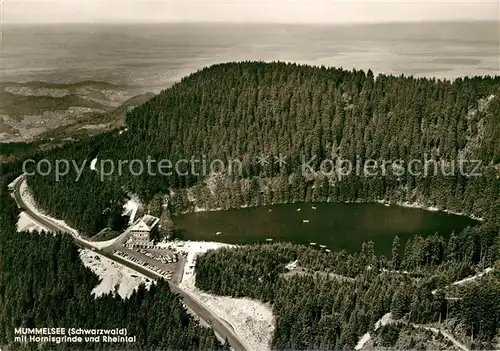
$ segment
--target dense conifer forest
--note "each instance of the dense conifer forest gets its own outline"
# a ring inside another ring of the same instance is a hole
[[[216,65],[194,73],[127,114],[125,132],[113,131],[40,155],[52,161],[63,159],[87,162],[84,172],[77,182],[75,170],[56,183],[54,175],[29,177],[28,181],[38,201],[44,208],[89,235],[93,235],[105,226],[120,211],[125,192],[137,193],[147,204],[158,194],[170,195],[169,210],[172,214],[193,210],[194,206],[223,209],[242,206],[300,201],[373,201],[412,202],[491,219],[500,218],[499,173],[496,167],[500,162],[500,77],[460,78],[453,82],[431,79],[377,75],[368,72],[280,63],[244,62]],[[469,173],[414,175],[389,172],[375,176],[302,174],[304,159],[315,171],[324,159],[333,161],[400,160],[407,162],[411,159],[444,161],[447,166],[458,160],[481,160],[481,176],[468,176],[474,166],[468,163],[465,167]],[[167,159],[174,163],[180,159],[213,160],[240,160],[242,165],[241,174],[225,172],[216,177],[203,174],[198,163],[195,176],[189,163],[179,165],[188,175],[151,175],[145,170],[142,175],[133,175],[141,168],[124,166],[120,175],[117,169],[119,160],[141,160],[146,168],[148,156],[154,160]],[[100,174],[88,168],[93,157],[114,161],[115,173],[106,177],[109,165],[103,165]],[[271,163],[261,165],[255,161],[258,155],[269,155]],[[280,155],[286,158],[286,164],[279,165],[273,160]]]
[[[29,176],[27,181],[41,207],[91,237],[105,227],[115,227],[127,192],[137,194],[155,215],[166,217],[198,208],[218,209],[304,201],[335,202],[411,202],[484,218],[482,224],[445,238],[437,234],[426,238],[417,236],[404,244],[395,239],[391,257],[376,256],[373,243],[365,243],[358,253],[328,252],[290,244],[262,245],[208,252],[196,262],[197,287],[215,294],[252,298],[271,303],[278,322],[272,343],[275,349],[352,349],[362,334],[373,329],[374,323],[388,311],[405,323],[406,327],[386,327],[378,333],[382,343],[390,345],[413,324],[425,324],[446,320],[456,322],[473,341],[473,348],[492,348],[500,317],[498,270],[460,289],[445,288],[449,283],[492,266],[499,260],[500,190],[500,77],[464,78],[453,81],[380,75],[368,72],[280,63],[245,62],[216,65],[196,72],[127,114],[125,130],[108,132],[34,156],[39,159],[87,162],[79,179],[74,169],[57,181],[54,174]],[[194,326],[166,285],[161,283],[150,292],[139,291],[130,300],[120,301],[110,297],[92,300],[88,294],[97,279],[76,262],[76,248],[63,237],[16,235],[14,225],[15,211],[11,200],[5,195],[2,201],[0,271],[2,335],[9,335],[15,323],[48,323],[56,318],[77,324],[83,316],[92,316],[94,325],[109,325],[126,321],[139,336],[147,323],[163,321],[141,340],[149,346],[205,348],[221,348],[210,331]],[[439,174],[429,176],[391,173],[376,176],[304,174],[302,167],[304,158],[314,170],[324,158],[334,161],[399,160],[405,162],[430,159],[450,165],[457,160],[480,160],[480,176]],[[97,170],[89,169],[90,161],[95,158],[113,161],[116,168],[120,160],[171,160],[241,160],[242,173],[194,174],[186,162],[181,168],[187,175],[136,175],[127,167],[106,176],[107,165],[97,163]],[[164,318],[165,310],[149,309],[145,315],[143,306],[161,304],[174,311],[175,320]],[[18,175],[20,163],[6,165],[2,171]],[[52,312],[41,301],[64,301]],[[300,269],[287,272],[286,265],[296,259]],[[269,155],[270,163],[258,164],[256,156]],[[164,340],[162,330],[171,330],[175,338]],[[286,165],[273,162],[279,156],[286,156]],[[41,260],[43,256],[52,257],[52,266]],[[94,316],[93,309],[106,311]]]
[[[9,346],[13,349],[39,349],[36,343],[24,344],[14,343],[14,328],[21,327],[108,328],[127,328],[129,335],[137,337],[137,343],[121,343],[111,344],[101,343],[55,344],[45,345],[45,349],[154,349],[212,350],[224,348],[210,329],[202,327],[187,313],[180,298],[172,292],[165,281],[160,281],[148,291],[142,286],[126,300],[108,294],[95,299],[91,294],[92,289],[99,283],[99,278],[83,265],[79,257],[78,249],[69,235],[18,233],[16,227],[18,210],[13,199],[8,195],[6,177],[0,177],[0,346]]]
[[[392,257],[376,256],[372,242],[364,243],[359,253],[349,254],[342,252],[328,253],[321,249],[289,244],[280,244],[227,248],[211,251],[198,258],[196,265],[196,284],[198,288],[219,295],[227,295],[235,297],[248,297],[271,303],[277,323],[273,338],[273,349],[298,349],[302,350],[353,349],[363,334],[372,331],[376,322],[386,313],[391,312],[392,318],[404,321],[402,325],[423,324],[452,321],[473,340],[472,347],[483,349],[495,349],[494,339],[500,331],[500,270],[458,289],[446,288],[453,282],[493,265],[500,260],[500,239],[498,227],[484,225],[476,228],[470,228],[457,235],[452,235],[447,241],[437,235],[425,238],[416,235],[401,251],[398,236],[393,242]],[[286,265],[295,260],[299,268],[287,269]],[[417,345],[409,343],[406,348],[413,348]],[[389,346],[396,346],[394,341]]]

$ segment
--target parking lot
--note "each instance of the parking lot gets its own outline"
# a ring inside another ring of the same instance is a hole
[[[184,258],[180,255],[175,254],[169,250],[161,249],[132,249],[124,247],[115,248],[114,254],[118,255],[157,273],[176,284],[180,283],[182,277],[184,265]]]

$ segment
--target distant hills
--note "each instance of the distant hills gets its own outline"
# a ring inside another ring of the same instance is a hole
[[[56,145],[118,127],[123,125],[126,112],[153,97],[154,93],[143,93],[132,87],[122,86],[104,82],[88,81],[68,84],[39,82],[14,83],[10,82],[0,83],[0,156],[4,159],[22,155],[27,151],[45,150]],[[22,150],[16,151],[16,145],[23,145]]]

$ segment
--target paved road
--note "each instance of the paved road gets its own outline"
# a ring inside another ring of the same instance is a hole
[[[55,232],[70,233],[78,245],[85,248],[93,250],[106,257],[118,263],[126,266],[133,270],[142,274],[154,281],[162,277],[154,272],[105,251],[97,249],[92,246],[88,243],[81,240],[63,227],[45,218],[38,216],[35,212],[31,211],[21,196],[20,187],[25,180],[23,177],[14,186],[13,194],[17,203],[24,211],[24,212],[36,222],[48,229]],[[227,339],[229,343],[234,350],[248,350],[237,336],[229,325],[215,315],[204,306],[194,297],[189,293],[185,291],[178,286],[169,282],[170,289],[182,297],[186,305],[198,315],[202,319],[209,322],[211,326],[218,334]]]
[[[469,351],[469,350],[465,345],[461,343],[457,340],[450,334],[444,330],[429,326],[416,324],[411,324],[416,328],[421,328],[432,331],[433,332],[437,334],[441,333],[444,337],[451,341],[456,347],[463,351]]]

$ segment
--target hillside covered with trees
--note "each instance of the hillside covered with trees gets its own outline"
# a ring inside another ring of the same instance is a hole
[[[363,333],[372,330],[374,322],[387,312],[407,323],[435,323],[441,320],[454,320],[474,342],[475,348],[491,348],[499,327],[498,280],[497,272],[456,291],[445,286],[494,264],[499,260],[500,190],[500,77],[466,78],[449,81],[378,75],[368,72],[280,63],[244,62],[217,65],[198,71],[126,114],[126,129],[107,132],[33,156],[37,160],[86,162],[80,178],[73,168],[58,181],[53,174],[28,176],[28,183],[38,203],[47,211],[91,237],[104,228],[118,226],[126,193],[136,193],[154,215],[167,217],[199,207],[217,209],[295,202],[373,202],[379,200],[416,203],[485,218],[481,225],[444,238],[438,235],[423,238],[418,236],[406,243],[394,242],[392,258],[377,256],[372,243],[365,243],[358,253],[328,252],[289,244],[253,246],[208,252],[196,262],[197,287],[216,294],[253,298],[272,303],[277,325],[272,346],[277,349],[317,349],[352,348]],[[127,323],[131,332],[141,336],[141,344],[150,347],[203,349],[222,348],[210,331],[199,327],[187,314],[165,283],[160,283],[149,292],[141,290],[124,302],[110,296],[92,300],[89,292],[97,280],[76,258],[76,247],[63,237],[47,235],[36,236],[15,233],[16,208],[2,187],[0,229],[0,331],[7,339],[16,325],[50,324],[54,319],[73,326],[85,320],[95,326]],[[464,166],[468,172],[479,171],[482,175],[453,174],[418,175],[389,173],[377,176],[304,174],[302,166],[304,158],[314,170],[324,158],[334,161],[399,160],[405,163],[431,158],[448,166],[459,160],[479,160],[480,169]],[[241,160],[242,172],[195,175],[186,162],[179,169],[186,175],[133,174],[128,167],[107,173],[109,165],[98,163],[95,171],[88,166],[93,159],[111,161],[117,168],[120,161],[169,159],[172,163],[182,160]],[[401,330],[382,329],[382,341],[390,345]],[[5,164],[2,171],[12,177],[20,173],[20,163]],[[284,266],[297,259],[300,270],[288,271]],[[269,155],[271,162],[260,164],[255,158]],[[273,162],[279,156],[286,157],[286,165]],[[450,304],[449,294],[460,300]]]
[[[216,65],[194,73],[127,114],[127,132],[112,131],[38,156],[51,160],[64,159],[88,163],[79,181],[74,170],[57,182],[54,175],[29,177],[28,181],[38,202],[47,210],[88,235],[93,235],[108,224],[119,213],[126,192],[136,193],[147,203],[169,200],[169,213],[173,214],[193,210],[195,206],[222,209],[299,201],[370,201],[413,202],[494,220],[500,218],[498,165],[500,161],[500,77],[457,78],[454,82],[431,79],[377,75],[368,72],[280,63],[243,62]],[[470,176],[476,165],[465,163],[465,173],[420,175],[387,173],[375,176],[351,175],[343,177],[320,174],[303,174],[303,160],[312,160],[309,165],[317,171],[322,160],[361,162],[368,160],[400,160],[406,163],[414,159],[443,161],[447,168],[461,159],[481,161],[480,176]],[[141,160],[146,168],[148,158],[155,160],[167,159],[174,163],[180,159],[211,160],[240,160],[242,167],[241,174],[226,172],[216,177],[209,174],[193,174],[190,163],[183,163],[179,170],[188,174],[150,175],[145,171],[137,176],[138,167],[130,171],[128,165],[118,172],[119,160]],[[91,171],[88,166],[94,157],[113,162],[116,171],[106,176],[110,166],[98,163],[98,171]],[[271,162],[262,165],[256,162],[256,156],[269,155]],[[286,165],[273,162],[280,155],[286,158]]]
[[[315,248],[289,244],[256,245],[210,251],[198,258],[196,265],[196,287],[211,293],[236,297],[248,297],[270,303],[277,321],[271,348],[278,350],[309,350],[354,349],[359,339],[367,332],[373,332],[377,320],[390,311],[393,319],[399,321],[398,325],[378,331],[382,346],[410,349],[417,347],[427,349],[426,343],[418,343],[416,331],[410,331],[407,344],[397,343],[401,329],[433,323],[447,323],[462,334],[471,347],[478,349],[494,349],[500,335],[500,269],[462,287],[448,288],[452,283],[500,262],[500,236],[498,226],[484,226],[467,229],[447,241],[437,235],[425,238],[417,236],[408,242],[404,250],[400,250],[399,237],[394,238],[392,257],[376,256],[372,242],[364,243],[359,253],[329,252]],[[294,260],[296,268],[286,268]]]
[[[7,192],[7,182],[5,176],[0,178],[0,345],[17,349],[38,350],[40,345],[34,343],[26,344],[14,343],[14,328],[22,327],[31,328],[53,327],[76,328],[127,328],[129,335],[137,337],[137,343],[121,343],[111,344],[101,343],[55,344],[45,345],[45,349],[135,349],[162,349],[205,350],[228,349],[217,340],[211,329],[202,327],[186,311],[179,296],[171,291],[167,282],[161,281],[151,287],[148,292],[143,285],[126,300],[109,294],[96,298],[91,294],[92,290],[99,282],[98,277],[82,264],[79,256],[78,249],[70,236],[32,233],[18,233],[16,227],[18,211],[14,201]]]

